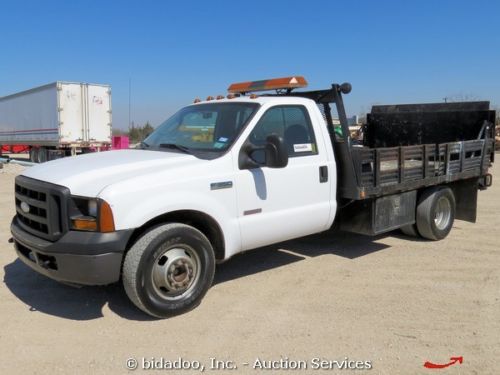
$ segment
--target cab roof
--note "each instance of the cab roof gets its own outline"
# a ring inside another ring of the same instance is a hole
[[[237,102],[242,103],[256,103],[262,105],[269,103],[284,104],[304,104],[309,103],[314,101],[310,99],[302,97],[281,95],[279,96],[269,96],[263,95],[261,96],[252,97],[248,96],[242,96],[229,99],[227,98],[219,99],[203,100],[193,104],[196,105],[206,104],[227,103],[233,103]]]

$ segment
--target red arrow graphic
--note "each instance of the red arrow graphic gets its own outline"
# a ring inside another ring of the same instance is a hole
[[[448,367],[457,363],[458,361],[461,365],[463,362],[463,357],[461,356],[459,357],[452,357],[450,358],[450,362],[445,364],[435,364],[428,361],[427,360],[424,364],[424,367],[432,369],[439,369]]]

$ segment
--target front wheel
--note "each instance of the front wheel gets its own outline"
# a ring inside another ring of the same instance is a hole
[[[171,223],[158,226],[150,230],[140,237],[127,253],[125,259],[122,272],[124,288],[131,301],[139,308],[148,314],[156,317],[163,318],[185,312],[198,305],[212,284],[215,270],[215,258],[213,248],[204,234],[193,227],[183,224]]]

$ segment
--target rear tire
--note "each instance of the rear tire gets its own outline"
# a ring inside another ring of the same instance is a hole
[[[192,227],[182,224],[172,223],[158,226],[150,230],[140,237],[126,254],[122,272],[124,289],[132,302],[141,310],[154,317],[163,318],[179,314],[190,310],[199,304],[210,287],[212,283],[215,271],[215,257],[211,244],[203,233]]]
[[[38,163],[38,148],[36,147],[31,147],[29,153],[30,161],[33,163]]]
[[[400,229],[402,233],[408,236],[415,237],[420,237],[420,235],[418,232],[418,230],[416,224],[411,224],[401,227]]]
[[[422,237],[432,240],[440,240],[444,238],[448,235],[452,228],[455,216],[455,199],[452,190],[446,187],[432,188],[425,191],[420,198],[417,208],[416,215],[416,222],[418,231]]]
[[[43,163],[47,161],[48,159],[48,150],[44,147],[40,147],[38,150],[38,156],[37,154],[38,163]]]

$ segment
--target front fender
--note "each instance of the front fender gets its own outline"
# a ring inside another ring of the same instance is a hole
[[[224,234],[226,259],[241,250],[241,240],[234,193],[234,189],[202,192],[192,190],[176,191],[155,192],[148,188],[148,194],[137,198],[137,194],[108,194],[104,191],[101,197],[109,203],[113,212],[116,230],[133,229],[138,228],[155,218],[174,211],[183,210],[198,211],[211,217],[217,222]]]

